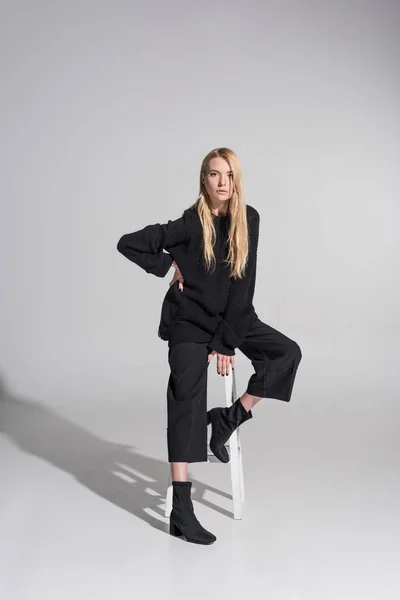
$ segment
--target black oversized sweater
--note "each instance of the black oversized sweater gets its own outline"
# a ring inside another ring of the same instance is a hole
[[[205,267],[202,253],[203,235],[202,226],[198,213],[193,206],[185,210],[180,218],[163,224],[158,223],[149,225],[140,230],[122,236],[117,245],[118,251],[149,273],[164,278],[175,259],[184,279],[182,292],[177,281],[167,290],[162,306],[158,334],[161,339],[176,342],[182,341],[207,342],[208,346],[225,355],[233,355],[244,339],[246,331],[252,319],[257,316],[253,304],[256,275],[257,252],[259,233],[259,213],[251,205],[246,205],[249,236],[249,253],[244,277],[240,279],[229,278],[230,266],[222,261],[227,257],[228,245],[227,238],[230,215],[221,216],[213,215],[216,232],[216,241],[214,247],[216,262],[215,269],[208,272]]]

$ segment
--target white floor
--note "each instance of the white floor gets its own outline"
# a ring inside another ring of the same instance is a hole
[[[276,600],[315,600],[396,599],[400,597],[398,573],[400,491],[397,438],[398,421],[382,410],[378,416],[367,409],[362,416],[332,402],[331,410],[297,396],[291,404],[265,399],[254,409],[254,418],[242,426],[246,501],[243,520],[232,520],[231,508],[229,466],[218,463],[191,464],[190,471],[196,513],[201,523],[218,537],[212,546],[195,545],[170,536],[163,512],[168,472],[165,444],[164,409],[130,399],[69,403],[56,410],[41,402],[7,395],[1,399],[0,595],[3,600],[41,600],[163,598],[192,598],[199,599],[261,597]]]

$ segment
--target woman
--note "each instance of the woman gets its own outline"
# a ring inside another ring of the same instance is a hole
[[[234,430],[253,416],[251,410],[262,398],[274,398],[289,402],[301,354],[297,343],[258,319],[253,305],[260,217],[256,209],[245,203],[240,161],[234,152],[226,147],[212,150],[204,159],[200,171],[200,192],[196,202],[177,219],[164,224],[149,225],[138,231],[121,236],[117,248],[122,254],[148,272],[162,278],[173,265],[175,273],[163,302],[158,332],[160,338],[168,341],[170,373],[167,390],[167,445],[173,485],[173,506],[170,518],[170,533],[191,542],[209,544],[216,540],[216,536],[204,529],[195,516],[190,495],[192,482],[187,480],[188,463],[207,461],[207,425],[211,424],[210,449],[221,462],[230,462],[225,444]],[[236,347],[251,360],[255,372],[250,378],[245,392],[229,407],[216,407],[207,412],[207,368],[212,357],[217,354],[217,372],[224,376],[234,368]]]

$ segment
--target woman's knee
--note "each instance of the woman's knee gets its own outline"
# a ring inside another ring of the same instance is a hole
[[[295,360],[297,364],[301,362],[302,357],[302,353],[300,347],[296,341],[292,340],[291,341],[289,349],[290,354]]]

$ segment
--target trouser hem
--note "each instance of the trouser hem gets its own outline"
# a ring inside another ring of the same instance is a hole
[[[277,399],[282,401],[289,402],[291,398],[284,397],[280,397],[277,395],[270,395],[270,392],[265,390],[254,390],[250,388],[247,388],[246,391],[248,394],[256,396],[263,398],[268,398]]]
[[[252,395],[258,396],[262,398],[268,398],[277,399],[286,402],[290,402],[292,394],[293,385],[297,372],[297,364],[289,369],[280,371],[270,371],[265,373],[265,379],[272,378],[278,373],[289,374],[289,379],[286,385],[274,385],[273,380],[269,389],[263,388],[262,389],[254,387],[257,382],[248,384],[246,392]],[[279,388],[281,388],[282,393],[279,392]]]
[[[168,461],[169,463],[176,462],[184,462],[191,463],[204,462],[208,462],[208,458],[207,453],[205,456],[193,457],[181,457],[183,456],[175,457],[170,456],[168,457]]]

